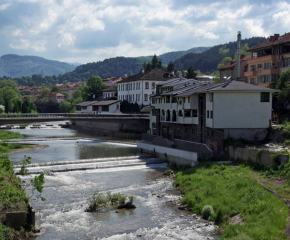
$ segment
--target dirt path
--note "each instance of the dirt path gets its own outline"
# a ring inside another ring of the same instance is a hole
[[[280,188],[284,186],[285,181],[282,180],[280,181],[273,179],[272,180],[268,179],[264,179],[259,176],[255,175],[256,174],[251,174],[254,179],[256,179],[259,184],[265,189],[269,192],[276,196],[278,198],[282,199],[288,207],[290,209],[290,199],[285,197],[281,195],[275,190],[270,188],[266,185],[267,183],[273,186],[274,187]],[[288,216],[286,229],[285,232],[288,239],[290,239],[290,210],[288,212]]]

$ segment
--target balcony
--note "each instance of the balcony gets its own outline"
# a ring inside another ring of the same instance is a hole
[[[278,55],[265,55],[267,56],[263,56],[254,58],[248,59],[248,64],[251,65],[260,63],[268,61],[277,61],[278,59]]]
[[[256,71],[248,71],[244,73],[245,77],[255,77],[259,75],[277,74],[280,74],[281,73],[281,69],[277,68],[271,68],[269,69],[259,69]]]
[[[245,77],[252,77],[257,76],[257,71],[248,71],[244,72]]]

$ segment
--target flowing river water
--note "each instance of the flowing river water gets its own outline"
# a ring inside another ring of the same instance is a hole
[[[28,152],[11,154],[10,159],[16,164],[22,161],[24,155],[31,156],[33,165],[28,169],[32,172],[46,171],[48,173],[45,177],[46,182],[43,194],[47,201],[31,201],[37,213],[37,224],[41,229],[42,234],[38,236],[36,240],[53,240],[64,239],[68,240],[105,239],[189,239],[218,239],[214,234],[216,226],[196,218],[188,211],[179,211],[174,203],[180,199],[180,195],[174,190],[171,179],[164,177],[163,173],[167,167],[166,163],[161,163],[156,159],[141,157],[136,145],[126,142],[115,141],[82,134],[74,130],[70,129],[49,126],[43,126],[38,129],[29,128],[13,130],[26,135],[22,141],[48,146],[44,149]],[[91,213],[85,212],[87,205],[87,200],[96,190],[102,192],[121,193],[135,196],[134,203],[137,208],[133,210],[110,210],[99,213]],[[22,179],[28,181],[29,177]],[[53,174],[48,170],[54,170]],[[85,169],[79,170],[80,166]],[[54,126],[60,123],[53,123]]]

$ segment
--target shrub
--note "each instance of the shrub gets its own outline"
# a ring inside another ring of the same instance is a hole
[[[202,210],[202,217],[203,219],[208,220],[209,218],[210,217],[214,215],[214,210],[212,206],[210,205],[205,205]]]

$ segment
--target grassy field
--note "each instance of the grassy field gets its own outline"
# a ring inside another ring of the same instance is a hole
[[[181,202],[191,207],[194,213],[201,214],[202,210],[205,205],[211,205],[214,210],[214,214],[209,218],[219,224],[222,231],[222,239],[241,239],[245,240],[250,239],[278,239],[287,239],[285,232],[287,222],[288,210],[288,206],[280,199],[263,188],[254,176],[258,176],[263,177],[260,173],[255,171],[249,167],[241,165],[237,166],[215,165],[209,163],[197,168],[180,171],[176,174],[175,186],[181,190],[184,194]],[[239,214],[243,224],[234,225],[230,224],[231,218]]]
[[[8,153],[14,150],[18,149],[27,148],[27,146],[23,146],[22,144],[16,143],[9,143],[5,142],[6,140],[13,139],[22,138],[23,136],[23,135],[17,132],[13,132],[4,130],[0,130],[0,140],[3,140],[1,141],[0,142],[0,154],[7,153]]]

